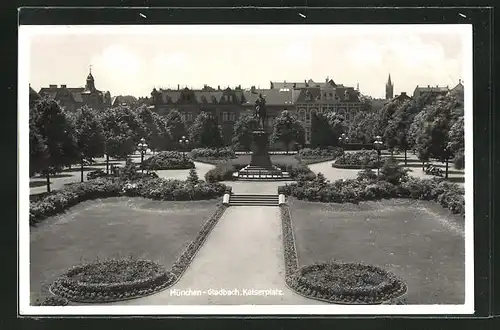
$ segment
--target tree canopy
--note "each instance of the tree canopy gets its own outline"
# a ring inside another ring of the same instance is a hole
[[[216,118],[208,112],[202,112],[196,118],[193,124],[189,130],[191,142],[195,145],[199,147],[214,148],[218,148],[223,146],[223,142],[220,129],[217,122]]]
[[[274,123],[273,130],[271,137],[271,142],[275,143],[278,142],[282,142],[284,145],[287,152],[288,152],[291,144],[293,142],[304,145],[305,141],[305,132],[304,128],[301,123],[296,117],[291,115],[289,111],[285,110],[276,119]]]
[[[252,131],[258,127],[258,121],[255,117],[250,115],[240,116],[236,122],[235,122],[233,135],[232,142],[235,148],[240,148],[246,150],[250,150],[252,142]]]

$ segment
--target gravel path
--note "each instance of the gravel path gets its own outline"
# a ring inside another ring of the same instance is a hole
[[[305,298],[294,293],[287,288],[284,281],[284,259],[281,236],[281,224],[278,207],[232,207],[228,208],[180,280],[174,286],[155,295],[133,300],[114,303],[116,305],[204,305],[212,304],[217,305],[267,305],[290,304],[299,305],[323,303]],[[232,292],[233,295],[222,294],[218,295],[209,290]],[[256,292],[252,294],[251,290],[268,290],[267,296]],[[180,295],[187,292],[191,292],[187,295]]]

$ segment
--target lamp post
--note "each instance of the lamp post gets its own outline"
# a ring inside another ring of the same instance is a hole
[[[144,138],[141,138],[140,142],[138,143],[137,147],[141,154],[141,172],[142,174],[144,170],[143,163],[144,159],[144,155],[148,147],[148,146]]]
[[[375,138],[374,145],[374,147],[377,151],[378,156],[377,167],[377,176],[379,176],[380,162],[381,155],[381,151],[383,146],[383,144],[381,136],[377,135]]]
[[[183,137],[179,140],[180,145],[182,146],[183,152],[183,157],[185,160],[185,155],[187,146],[189,143],[189,141],[185,136],[181,136]]]
[[[339,138],[338,137],[339,143],[339,145],[342,147],[343,151],[343,161],[345,165],[345,150],[344,146],[349,140],[348,136],[344,133],[343,132]]]

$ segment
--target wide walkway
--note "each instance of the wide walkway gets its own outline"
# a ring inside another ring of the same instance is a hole
[[[180,280],[174,286],[159,293],[146,297],[127,301],[112,303],[116,305],[200,305],[216,304],[237,305],[267,305],[290,304],[298,305],[313,304],[322,304],[321,302],[305,298],[294,293],[285,286],[285,279],[284,258],[281,235],[281,223],[278,207],[264,207],[244,206],[228,208],[211,233]],[[267,295],[262,295],[253,290],[268,290]]]

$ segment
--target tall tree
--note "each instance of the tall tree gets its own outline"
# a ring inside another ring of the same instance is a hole
[[[327,116],[321,113],[314,113],[311,118],[311,147],[318,147],[323,148],[331,145],[336,143],[336,141],[333,141],[333,133],[334,127],[331,126]]]
[[[144,137],[148,144],[151,150],[155,151],[158,150],[167,150],[171,143],[170,138],[168,133],[168,129],[166,125],[166,121],[159,115],[155,112],[151,111],[146,105],[140,105],[136,110],[138,116],[141,121],[144,128]]]
[[[284,144],[287,155],[291,144],[293,142],[304,145],[305,141],[305,132],[304,128],[299,120],[295,117],[291,115],[289,111],[285,110],[276,119],[274,123],[273,132],[271,136],[271,142],[275,143],[277,142],[281,142]]]
[[[464,165],[464,153],[465,149],[464,132],[464,118],[462,115],[451,127],[448,134],[448,149],[455,157],[455,165],[457,169],[462,169]],[[457,162],[458,158],[460,161]]]
[[[61,171],[63,166],[67,166],[78,160],[78,152],[74,132],[70,118],[66,113],[54,99],[46,98],[42,98],[34,107],[31,112],[31,123],[30,128],[34,130],[30,134],[30,142],[36,143],[33,146],[33,152],[30,147],[30,156],[34,156],[36,160],[34,165],[37,170],[46,176],[47,182],[47,192],[50,192],[50,175]]]
[[[109,174],[109,157],[124,158],[133,153],[136,149],[137,144],[144,133],[141,123],[137,115],[127,107],[117,107],[102,112],[99,119],[103,126],[105,143],[106,165],[106,170]]]
[[[38,131],[36,124],[33,117],[30,111],[29,128],[29,138],[30,156],[29,160],[30,164],[29,169],[29,173],[30,177],[36,174],[41,172],[45,167],[49,156],[46,143],[42,136]]]
[[[345,121],[344,117],[340,116],[337,114],[333,112],[328,112],[325,116],[329,124],[330,128],[332,145],[338,145],[339,143],[339,139],[338,139],[342,134],[347,133],[348,133],[348,128]]]
[[[214,116],[207,112],[202,111],[196,118],[193,124],[189,130],[191,142],[195,145],[199,147],[214,148],[219,148],[223,146],[223,142],[220,129],[218,125],[217,120]]]
[[[350,124],[348,131],[349,137],[353,140],[358,141],[365,144],[371,142],[377,134],[375,133],[377,120],[377,114],[364,112],[359,112],[354,119]]]
[[[79,108],[74,115],[75,137],[80,155],[81,173],[81,182],[84,182],[84,161],[87,160],[91,161],[94,158],[103,156],[104,152],[104,144],[105,142],[103,126],[100,120],[99,120],[97,112],[86,106]]]
[[[182,118],[180,114],[177,110],[173,109],[166,115],[166,123],[169,133],[174,145],[178,148],[180,147],[178,141],[184,136],[188,136],[188,134],[185,123]]]
[[[255,117],[250,115],[240,116],[235,123],[234,128],[234,132],[232,142],[235,148],[240,148],[246,150],[250,150],[252,142],[252,131],[258,127],[258,121]]]

